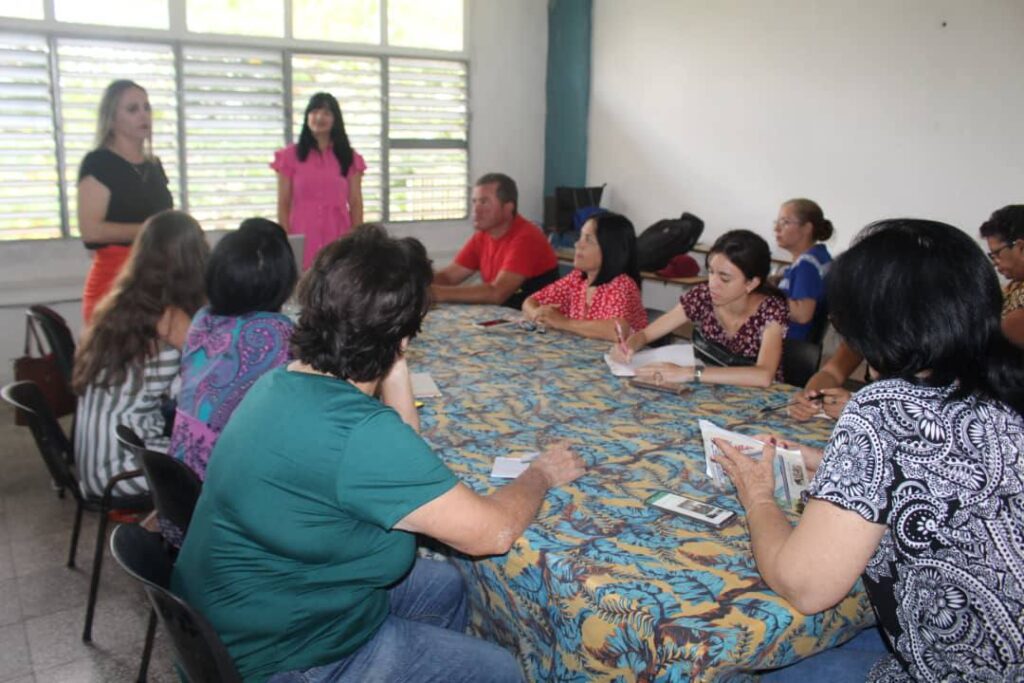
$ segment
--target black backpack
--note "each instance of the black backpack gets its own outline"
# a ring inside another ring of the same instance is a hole
[[[641,271],[656,271],[665,267],[674,256],[690,251],[698,241],[704,229],[704,223],[700,218],[685,211],[679,219],[663,219],[650,226],[637,238],[637,248],[638,266]]]

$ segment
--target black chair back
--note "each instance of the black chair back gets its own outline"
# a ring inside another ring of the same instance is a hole
[[[129,426],[121,424],[116,427],[115,431],[118,442],[124,448],[131,452],[138,462],[141,458],[142,454],[146,449],[144,440]]]
[[[782,368],[784,381],[789,384],[799,387],[805,386],[807,382],[817,371],[820,365],[822,349],[821,345],[809,341],[786,339],[783,344]]]
[[[819,345],[823,343],[829,324],[829,318],[826,304],[822,303],[816,308],[806,340]]]
[[[51,308],[41,305],[32,305],[25,314],[33,319],[42,330],[44,335],[61,371],[70,386],[71,381],[76,346],[71,331],[63,317]]]
[[[159,534],[151,533],[136,525],[118,525],[111,537],[111,550],[116,560],[126,572],[141,583],[162,627],[169,636],[175,661],[188,681],[200,682],[215,681],[238,683],[242,681],[227,650],[210,624],[202,614],[169,591],[172,563]]]
[[[0,396],[8,403],[23,411],[38,449],[55,484],[71,492],[77,500],[81,501],[82,496],[76,474],[73,467],[73,452],[71,444],[37,384],[31,381],[22,381],[10,384],[0,389]]]
[[[141,456],[141,464],[149,486],[158,515],[174,524],[184,534],[186,533],[202,488],[202,483],[192,469],[182,462],[164,453],[144,450]]]

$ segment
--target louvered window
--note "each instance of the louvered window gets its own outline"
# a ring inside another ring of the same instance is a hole
[[[45,39],[38,36],[0,34],[0,99],[4,103],[0,115],[0,239],[31,239],[59,237],[61,233],[61,221],[55,138],[53,132],[53,110],[49,84],[49,49]]]
[[[161,159],[176,207],[193,213],[207,229],[232,228],[249,215],[276,217],[277,178],[268,166],[276,149],[297,138],[309,95],[321,90],[339,98],[351,144],[369,164],[362,181],[365,220],[415,221],[465,218],[468,206],[468,66],[464,59],[464,0],[112,0],[95,4],[77,0],[0,0],[0,16],[16,25],[0,34],[0,240],[77,236],[77,178],[82,158],[96,146],[98,103],[112,80],[131,78],[146,89],[153,109],[152,153]]]
[[[78,235],[76,210],[78,169],[85,154],[96,147],[98,107],[104,90],[111,81],[123,78],[135,81],[146,89],[153,113],[152,153],[159,158],[169,180],[169,186],[176,208],[181,206],[174,52],[170,45],[70,39],[60,39],[57,44],[60,102],[64,152],[63,174],[68,200],[71,234]]]
[[[267,165],[284,140],[284,89],[281,52],[189,46],[184,49],[184,82],[187,194],[189,210],[205,228],[235,228],[242,219],[252,216],[276,217],[276,177]]]
[[[362,179],[362,189],[365,221],[381,221],[383,204],[382,189],[382,171],[383,165],[381,145],[382,123],[382,99],[381,60],[377,58],[340,57],[320,55],[295,55],[292,60],[293,110],[293,140],[297,141],[303,124],[303,117],[310,96],[319,91],[329,92],[337,98],[342,111],[346,130],[352,147],[364,157],[368,168]]]
[[[389,219],[400,221],[451,219],[465,218],[468,205],[468,152],[467,68],[463,62],[396,58],[389,60],[388,79],[389,199]]]

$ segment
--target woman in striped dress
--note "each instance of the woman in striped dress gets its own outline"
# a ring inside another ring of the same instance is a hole
[[[180,350],[193,315],[205,301],[204,272],[209,250],[200,226],[190,215],[177,211],[164,211],[147,220],[134,242],[129,258],[113,288],[96,308],[92,325],[87,329],[76,354],[72,385],[79,396],[74,443],[76,462],[84,494],[99,496],[112,476],[137,467],[132,455],[118,445],[115,428],[122,423],[132,428],[152,450],[165,450],[168,442],[161,405],[169,393],[180,363]],[[115,495],[131,495],[147,492],[144,478],[122,481],[115,490]]]

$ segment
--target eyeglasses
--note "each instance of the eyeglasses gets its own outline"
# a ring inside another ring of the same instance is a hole
[[[798,225],[802,222],[798,219],[786,218],[779,218],[774,221],[774,226],[779,227],[794,224]]]
[[[1010,243],[1006,244],[991,252],[986,253],[992,262],[996,262],[1000,257],[1001,252],[1014,246],[1014,243]]]

